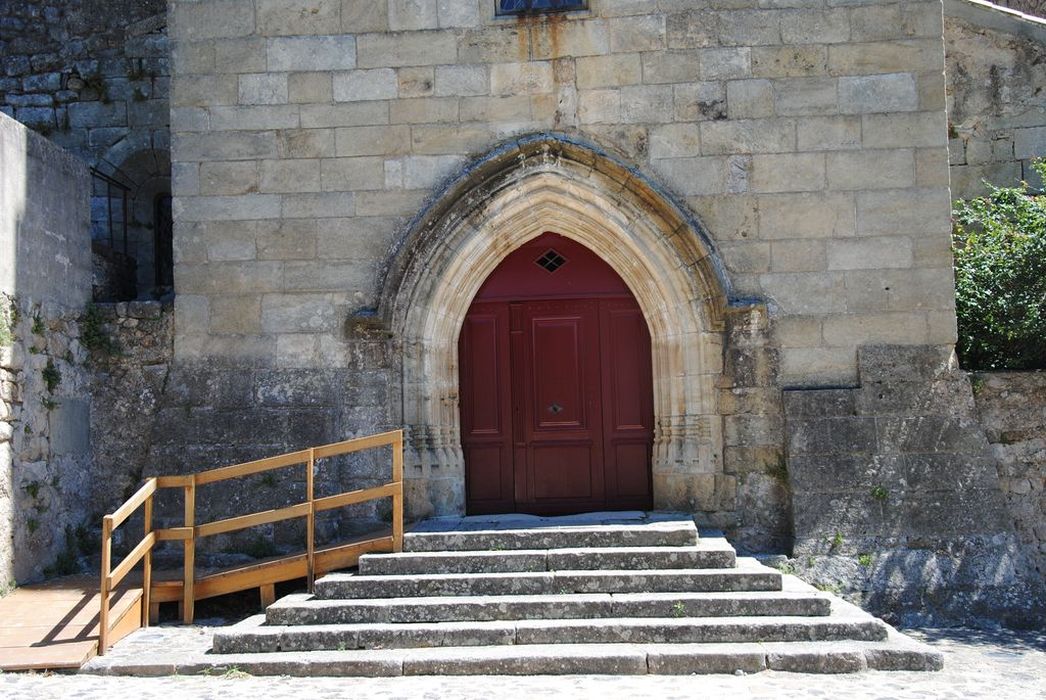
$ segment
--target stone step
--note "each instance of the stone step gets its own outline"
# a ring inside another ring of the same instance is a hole
[[[627,547],[489,551],[417,552],[390,554],[364,554],[359,561],[359,575],[448,574],[463,573],[536,572],[567,570],[721,569],[734,567],[736,561],[734,549],[723,538],[704,539],[695,546],[667,547]]]
[[[467,622],[270,626],[264,624],[264,616],[257,616],[244,623],[216,632],[212,649],[218,654],[260,653],[299,651],[521,645],[641,643],[645,644],[694,644],[857,640],[862,641],[880,641],[886,639],[888,632],[885,624],[865,613],[859,616],[803,617],[664,618],[631,619],[627,618]]]
[[[367,600],[321,600],[307,594],[289,596],[270,606],[266,613],[266,623],[274,625],[318,625],[360,623],[402,623],[551,619],[568,619],[680,617],[828,616],[831,607],[830,600],[825,596],[803,592],[784,591],[780,592],[585,594],[551,595],[398,598]]]
[[[627,547],[680,547],[695,546],[698,542],[698,531],[692,520],[673,519],[648,523],[609,525],[573,525],[456,531],[409,532],[404,536],[404,552],[481,551]]]
[[[330,574],[316,581],[315,590],[318,599],[333,599],[399,598],[430,596],[533,595],[580,593],[640,593],[649,592],[776,591],[781,589],[781,573],[766,567],[740,567],[733,569],[683,569],[630,571],[624,570],[580,571],[364,576],[353,574]]]
[[[114,653],[91,660],[80,672],[101,675],[146,676],[220,674],[233,669],[256,676],[286,676],[377,677],[435,675],[679,675],[774,671],[813,673],[848,673],[868,670],[891,671],[938,671],[944,666],[941,653],[890,630],[888,640],[877,642],[851,641],[672,645],[668,644],[542,645],[480,647],[451,647],[420,649],[293,652],[218,655],[209,653],[179,654],[158,659],[151,655]]]

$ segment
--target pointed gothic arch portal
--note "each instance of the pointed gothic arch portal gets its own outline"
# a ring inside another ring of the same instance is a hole
[[[722,369],[723,326],[730,291],[712,245],[698,223],[661,188],[617,157],[568,137],[541,135],[515,140],[472,165],[419,216],[394,252],[387,267],[381,312],[402,358],[400,422],[407,428],[407,508],[412,517],[466,512],[466,477],[460,415],[459,337],[469,311],[484,282],[513,251],[552,231],[583,246],[613,270],[634,297],[649,330],[653,404],[651,464],[652,506],[699,512],[704,505],[726,497],[722,467],[722,430],[716,391]]]
[[[468,311],[459,338],[460,411],[468,514],[516,512],[551,515],[598,511],[648,509],[652,506],[651,455],[653,435],[653,400],[650,334],[638,303],[623,280],[610,266],[578,242],[548,231],[507,256],[484,282]]]

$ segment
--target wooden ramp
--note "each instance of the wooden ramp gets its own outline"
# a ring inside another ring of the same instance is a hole
[[[100,599],[97,576],[74,576],[19,588],[0,600],[0,671],[77,669],[97,654]],[[139,587],[114,591],[111,597],[111,640],[115,642],[141,626],[141,610],[142,592]]]

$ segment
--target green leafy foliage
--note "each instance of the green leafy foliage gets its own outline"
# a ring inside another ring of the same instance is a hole
[[[954,227],[953,238],[958,326],[957,350],[964,368],[972,370],[1008,369],[1017,370],[1046,368],[1046,223],[1046,196],[1033,194],[1025,183],[1018,187],[1001,188],[989,185],[989,194],[975,199],[957,201],[953,211]],[[1036,161],[1032,166],[1046,179],[1046,161]]]

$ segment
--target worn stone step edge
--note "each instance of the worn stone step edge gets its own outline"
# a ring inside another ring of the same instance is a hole
[[[658,618],[622,618],[414,623],[376,623],[284,626],[266,626],[261,616],[216,633],[213,642],[215,654],[420,647],[564,644],[646,643],[706,643],[841,640],[879,641],[887,637],[886,625],[865,613],[861,616],[799,617]]]
[[[342,600],[322,600],[306,594],[285,597],[266,610],[266,623],[276,625],[317,624],[435,622],[622,617],[715,617],[782,615],[789,616],[828,616],[831,606],[830,600],[823,595],[788,591],[693,592],[500,596],[453,596]]]
[[[347,651],[220,655],[160,655],[149,658],[96,657],[80,672],[101,675],[149,676],[220,674],[233,670],[259,676],[343,676],[374,677],[418,675],[562,675],[569,674],[622,675],[654,674],[671,675],[774,671],[810,673],[850,673],[870,669],[882,671],[939,671],[943,666],[943,656],[935,650],[891,631],[887,642],[809,642],[682,645],[555,645]]]
[[[417,552],[386,554],[366,554],[359,558],[359,575],[393,575],[439,573],[471,573],[528,572],[566,570],[708,568],[712,569],[731,568],[736,564],[735,550],[723,539],[716,538],[709,540],[703,540],[696,546],[677,547],[564,548],[560,549],[438,552]]]
[[[694,569],[619,571],[610,570],[519,573],[442,574],[385,576],[361,576],[350,574],[331,574],[317,581],[315,587],[317,597],[326,599],[395,597],[580,593],[757,590],[781,590],[781,574],[771,569],[761,571],[739,569]]]
[[[463,551],[483,551],[498,548],[506,550],[578,547],[693,546],[699,542],[697,527],[691,522],[670,521],[640,525],[574,526],[441,532],[409,532],[404,537],[404,552]]]

